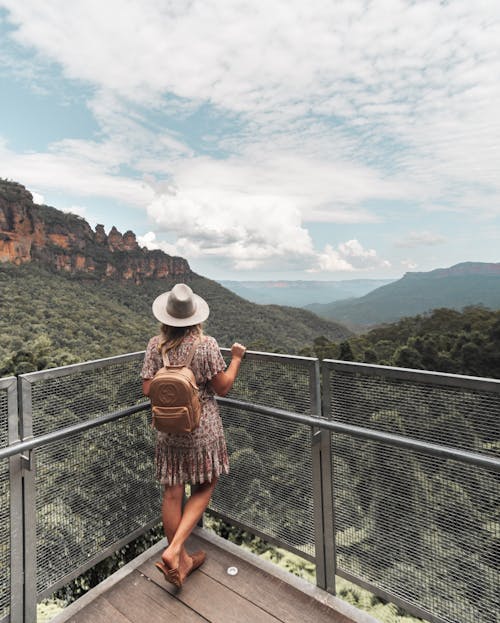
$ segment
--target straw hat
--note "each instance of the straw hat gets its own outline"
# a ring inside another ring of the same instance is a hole
[[[181,327],[195,325],[200,323],[207,319],[209,315],[209,306],[203,298],[193,293],[190,287],[185,284],[181,283],[174,286],[171,290],[160,295],[155,299],[152,305],[152,310],[155,317],[162,323],[170,326]]]

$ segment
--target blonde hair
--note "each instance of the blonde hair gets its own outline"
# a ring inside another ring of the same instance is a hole
[[[201,322],[200,324],[183,327],[178,327],[162,324],[160,330],[160,339],[158,345],[159,352],[161,352],[165,346],[166,351],[179,346],[188,333],[195,332],[199,337],[203,337],[203,328]]]

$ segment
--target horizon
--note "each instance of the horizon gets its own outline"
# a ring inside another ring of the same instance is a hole
[[[35,200],[84,217],[90,224],[135,231],[140,245],[185,258],[195,272],[219,281],[350,281],[360,279],[397,280],[409,272],[428,272],[466,262],[497,263],[500,234],[500,124],[496,110],[500,87],[496,78],[500,61],[500,4],[491,3],[385,0],[303,4],[296,1],[277,0],[271,7],[262,0],[222,4],[216,0],[177,3],[175,9],[131,0],[103,4],[0,0],[0,81],[1,87],[0,176],[18,181],[31,191]]]

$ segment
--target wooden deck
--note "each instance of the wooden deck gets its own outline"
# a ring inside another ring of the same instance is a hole
[[[188,543],[188,551],[203,549],[207,552],[207,560],[201,568],[193,573],[180,590],[166,582],[154,565],[166,543],[158,544],[127,565],[54,618],[52,623],[164,623],[171,620],[180,623],[305,623],[378,623],[375,619],[312,585],[220,538],[198,528]],[[226,572],[232,566],[239,570],[235,576]]]

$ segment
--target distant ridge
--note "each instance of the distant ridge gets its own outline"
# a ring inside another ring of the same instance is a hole
[[[440,278],[454,276],[477,275],[487,275],[500,276],[500,263],[465,262],[451,266],[448,268],[441,268],[426,272],[407,272],[404,277],[415,277],[419,278],[424,276],[431,278]]]
[[[480,305],[495,310],[500,308],[500,263],[465,262],[446,268],[442,268],[427,272],[407,272],[402,279],[379,288],[362,297],[323,305],[319,304],[307,306],[308,309],[325,318],[332,319],[352,327],[356,326],[363,327],[394,322],[404,317],[413,316],[439,308],[447,308],[459,310],[472,305]]]
[[[368,279],[350,279],[337,281],[301,280],[267,280],[243,281],[225,280],[219,281],[222,285],[242,297],[250,301],[261,304],[273,304],[303,307],[315,303],[330,303],[334,301],[355,297],[360,297],[377,288],[392,282],[394,280]]]

